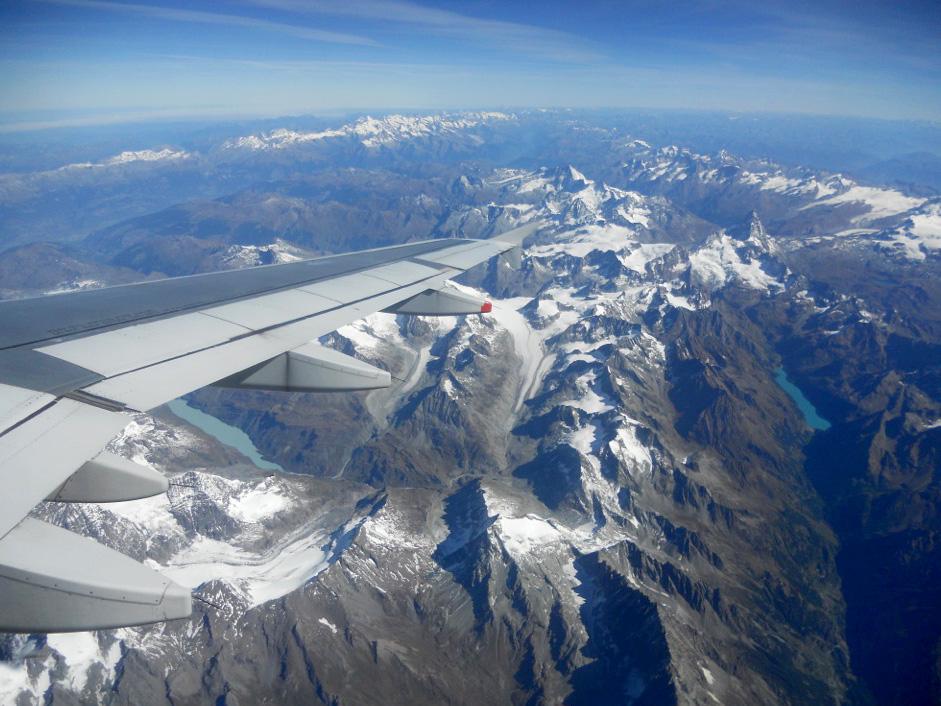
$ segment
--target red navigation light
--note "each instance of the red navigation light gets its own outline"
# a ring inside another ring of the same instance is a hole
[[[489,301],[485,301],[481,307],[481,313],[491,313],[492,309],[492,303]]]

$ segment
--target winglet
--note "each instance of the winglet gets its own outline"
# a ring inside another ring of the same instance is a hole
[[[515,269],[521,268],[522,254],[522,244],[525,239],[545,224],[543,221],[535,221],[510,231],[495,236],[490,240],[511,246],[500,255]]]
[[[529,236],[541,227],[546,223],[542,221],[535,221],[509,231],[493,236],[491,239],[495,241],[500,241],[517,247],[521,246],[525,238]]]

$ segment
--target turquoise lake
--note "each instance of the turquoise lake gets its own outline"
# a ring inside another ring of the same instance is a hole
[[[806,422],[815,430],[825,430],[831,427],[831,423],[819,415],[813,405],[808,401],[799,388],[789,381],[783,368],[779,368],[775,370],[775,379],[777,383],[794,401],[803,415]]]
[[[215,438],[222,443],[235,449],[251,460],[258,468],[266,470],[283,470],[280,466],[265,460],[247,434],[238,428],[231,426],[212,416],[190,406],[183,399],[175,399],[168,403],[167,407],[177,416]]]

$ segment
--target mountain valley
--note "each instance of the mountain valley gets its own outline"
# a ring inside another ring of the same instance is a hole
[[[551,112],[389,116],[302,131],[282,127],[225,138],[199,151],[165,147],[32,174],[0,174],[8,249],[0,253],[0,293],[8,298],[277,262],[435,237],[484,238],[538,220],[518,271],[500,259],[467,272],[457,284],[494,302],[488,316],[428,318],[376,313],[321,341],[392,372],[392,387],[367,393],[292,395],[205,388],[187,397],[188,404],[244,431],[264,458],[285,472],[259,468],[242,454],[163,409],[135,419],[111,448],[171,476],[167,496],[117,505],[44,505],[38,515],[145,561],[194,591],[200,602],[191,620],[77,635],[8,636],[0,641],[0,700],[5,703],[216,704],[927,704],[941,701],[941,561],[937,542],[941,528],[941,196],[929,186],[883,185],[845,174],[648,142],[596,119]],[[74,195],[76,228],[57,239],[62,214],[29,215],[59,190]],[[775,381],[782,370],[830,427],[814,430],[791,395]],[[144,202],[103,204],[109,191],[130,186],[154,191]]]

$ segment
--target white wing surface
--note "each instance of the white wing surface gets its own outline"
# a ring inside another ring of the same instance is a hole
[[[53,632],[133,625],[189,616],[192,610],[189,592],[125,555],[27,516],[43,500],[104,502],[134,499],[166,491],[165,477],[101,450],[130,420],[128,413],[147,411],[206,384],[290,391],[370,389],[390,385],[389,373],[310,342],[316,338],[377,311],[428,314],[467,314],[490,310],[487,304],[446,288],[447,280],[499,254],[517,258],[521,240],[539,225],[532,224],[490,240],[435,240],[293,263],[164,280],[0,303],[0,630]]]

